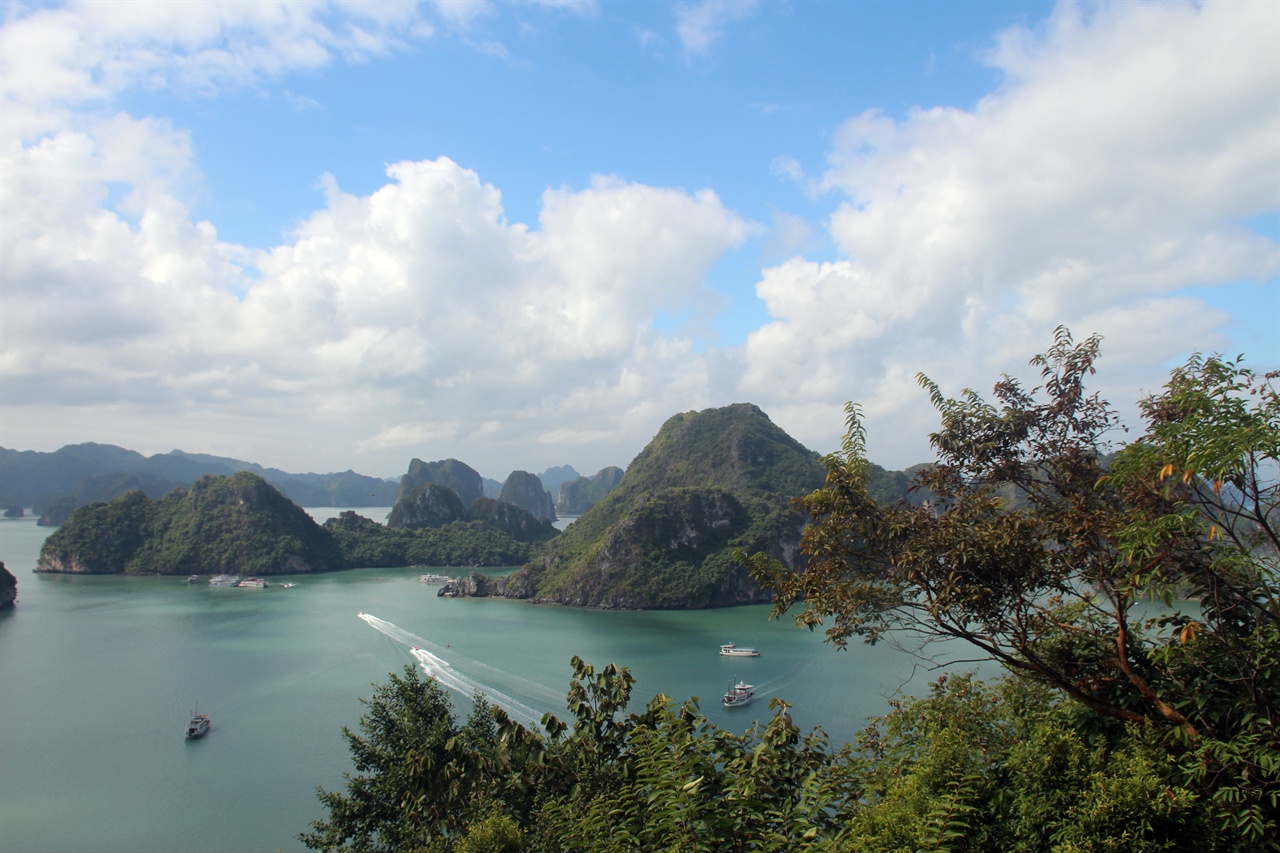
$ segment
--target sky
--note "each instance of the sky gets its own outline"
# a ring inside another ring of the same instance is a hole
[[[650,2],[437,0],[433,2],[94,2],[57,4],[0,3],[0,446],[39,452],[90,440],[153,454],[174,449],[229,456],[295,472],[354,471],[396,478],[412,460],[461,459],[489,478],[569,464],[584,474],[629,462],[672,414],[750,401],[796,439],[822,454],[838,449],[848,400],[862,409],[870,459],[892,469],[928,460],[937,418],[915,376],[924,372],[949,395],[988,391],[1004,372],[1036,384],[1029,362],[1065,324],[1077,339],[1104,337],[1094,387],[1137,426],[1136,405],[1194,352],[1241,355],[1258,370],[1280,367],[1280,3],[1226,2]]]

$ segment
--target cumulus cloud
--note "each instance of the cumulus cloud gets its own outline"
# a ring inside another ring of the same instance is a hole
[[[831,203],[825,241],[800,217],[777,212],[755,293],[769,317],[739,348],[706,348],[654,324],[656,315],[711,320],[707,273],[757,230],[714,192],[646,185],[607,175],[543,192],[536,222],[508,221],[500,187],[450,157],[391,163],[382,187],[357,195],[324,178],[324,200],[281,244],[258,250],[221,240],[214,223],[195,221],[186,200],[200,180],[188,134],[165,120],[116,113],[111,98],[126,87],[175,84],[197,93],[334,61],[374,57],[430,32],[410,4],[209,4],[181,16],[167,3],[150,19],[132,5],[86,4],[25,11],[0,28],[0,87],[5,117],[0,147],[0,364],[6,431],[56,444],[93,438],[153,451],[179,446],[302,469],[318,456],[377,474],[399,473],[408,457],[472,459],[491,475],[569,461],[585,469],[626,462],[673,412],[750,400],[815,450],[835,448],[845,399],[860,401],[869,419],[872,457],[897,467],[921,460],[933,418],[912,376],[923,369],[950,391],[981,389],[1046,345],[1056,324],[1105,335],[1103,392],[1118,403],[1159,385],[1172,358],[1225,346],[1224,316],[1186,293],[1186,288],[1276,277],[1280,250],[1240,221],[1279,207],[1280,71],[1271,41],[1279,23],[1271,4],[1063,4],[1042,28],[1001,33],[988,56],[1004,83],[971,108],[920,108],[900,117],[862,111],[836,129],[823,176],[811,180],[796,160],[779,159],[773,172],[818,189],[810,204]],[[681,37],[691,55],[707,50],[748,4],[681,5]],[[822,260],[802,254],[831,244],[837,251]]]
[[[285,420],[310,417],[348,432],[354,449],[393,451],[406,459],[436,441],[444,456],[475,440],[477,454],[506,442],[514,447],[646,430],[626,420],[638,408],[676,406],[701,394],[701,372],[687,342],[651,331],[654,313],[680,310],[697,294],[710,263],[745,239],[750,227],[708,191],[693,194],[600,177],[583,190],[548,190],[536,228],[505,220],[499,191],[450,159],[392,164],[387,185],[366,196],[352,196],[328,179],[325,206],[299,225],[292,241],[256,255],[219,242],[211,225],[194,224],[171,197],[151,197],[136,224],[104,212],[85,175],[64,175],[65,184],[82,192],[43,222],[14,216],[25,228],[4,231],[6,317],[21,313],[24,323],[5,326],[6,404],[19,408],[52,399],[91,404],[83,389],[141,404],[184,401],[195,409],[233,407],[247,413],[273,412]],[[11,190],[48,193],[49,178],[18,167],[3,172],[32,180]]]
[[[0,32],[0,92],[6,109],[105,100],[131,86],[154,88],[172,85],[198,91],[210,91],[226,85],[242,85],[261,77],[326,64],[336,56],[357,61],[401,47],[409,40],[430,36],[430,27],[420,19],[413,4],[393,2],[330,2],[297,3],[286,0],[260,0],[253,2],[172,3],[165,0],[95,0],[36,10],[10,18]]]
[[[767,269],[756,289],[774,319],[749,338],[743,387],[749,395],[777,394],[779,412],[795,409],[798,435],[818,436],[830,394],[862,401],[879,422],[871,434],[872,451],[905,460],[896,436],[920,436],[930,417],[914,393],[904,393],[916,370],[985,391],[997,374],[1045,347],[1056,324],[1068,324],[1080,335],[1102,331],[1107,365],[1153,391],[1170,361],[1193,349],[1221,348],[1224,315],[1176,293],[1192,285],[1274,280],[1280,265],[1277,243],[1244,227],[1242,219],[1277,207],[1280,178],[1280,66],[1274,48],[1278,17],[1270,4],[1066,4],[1039,30],[1017,28],[1001,34],[989,58],[1005,82],[971,109],[919,108],[897,120],[872,109],[846,121],[836,133],[822,185],[844,196],[828,225],[843,259],[823,265],[798,258]],[[1134,393],[1130,384],[1113,399],[1121,402]]]

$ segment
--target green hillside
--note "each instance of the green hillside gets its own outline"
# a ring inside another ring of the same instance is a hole
[[[673,416],[631,464],[617,486],[547,545],[545,560],[522,571],[509,588],[533,591],[531,598],[575,605],[629,608],[677,608],[719,606],[765,600],[761,593],[731,558],[735,548],[772,553],[785,562],[793,561],[802,523],[791,502],[823,484],[824,471],[817,455],[790,437],[753,404],[734,405]]]

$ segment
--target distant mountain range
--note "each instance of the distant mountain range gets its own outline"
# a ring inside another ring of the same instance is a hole
[[[236,459],[177,451],[149,456],[112,445],[86,443],[66,446],[54,452],[20,451],[0,447],[0,506],[31,508],[58,524],[72,508],[95,501],[109,500],[134,489],[158,499],[178,486],[189,486],[204,475],[226,476],[248,470],[269,482],[293,502],[302,506],[390,506],[394,500],[398,483],[352,472],[295,474]]]
[[[348,471],[336,473],[292,473],[242,460],[178,450],[150,456],[109,444],[84,443],[65,446],[54,452],[20,451],[0,447],[0,509],[17,508],[34,509],[47,524],[60,524],[72,510],[90,502],[111,500],[135,489],[156,500],[178,487],[188,487],[204,475],[226,476],[247,470],[267,481],[298,506],[376,507],[394,505],[400,485],[399,479],[383,479]],[[572,497],[565,509],[570,515],[585,511],[603,492],[597,483],[586,498],[584,494],[597,478],[582,477],[571,465],[561,465],[536,475],[549,495],[556,496],[567,483]],[[479,478],[485,497],[498,498],[504,484],[488,478]]]

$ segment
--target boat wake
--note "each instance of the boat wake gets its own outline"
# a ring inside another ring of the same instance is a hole
[[[439,646],[399,627],[392,623],[361,611],[359,617],[380,633],[407,648],[422,670],[442,685],[470,699],[478,693],[491,703],[500,707],[515,720],[540,731],[543,712],[520,701],[457,670],[436,653],[442,651]],[[536,692],[550,692],[536,685],[532,685]]]

